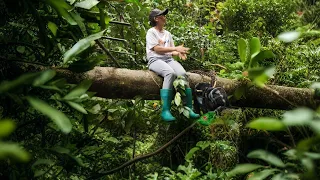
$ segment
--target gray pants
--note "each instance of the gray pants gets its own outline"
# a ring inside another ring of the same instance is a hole
[[[173,83],[177,76],[184,76],[187,82],[187,86],[189,87],[189,86],[185,69],[184,69],[180,63],[171,58],[171,59],[164,60],[160,59],[153,61],[149,66],[149,70],[150,70],[163,77],[164,79],[162,88],[165,89],[172,89],[173,87]]]

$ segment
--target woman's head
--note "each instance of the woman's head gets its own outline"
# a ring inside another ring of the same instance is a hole
[[[166,19],[165,15],[168,13],[168,9],[166,9],[162,11],[158,9],[154,9],[150,12],[149,17],[149,21],[151,26],[153,27],[157,25],[165,26],[163,25],[166,23]]]

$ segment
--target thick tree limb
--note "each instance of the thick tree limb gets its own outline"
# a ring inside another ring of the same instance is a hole
[[[57,70],[58,74],[66,78],[71,82],[77,83],[85,79],[91,79],[93,82],[91,89],[91,91],[97,92],[97,96],[108,98],[130,99],[136,96],[140,96],[146,99],[159,99],[159,90],[162,85],[162,78],[150,71],[146,70],[132,70],[120,68],[104,67],[96,67],[92,70],[84,73],[76,73],[66,70]],[[248,82],[232,80],[218,77],[217,80],[217,86],[223,87],[227,91],[228,95],[232,95],[238,87],[245,87],[244,97],[239,100],[231,100],[232,105],[242,107],[266,108],[273,109],[291,109],[293,105],[309,107],[315,109],[320,105],[320,99],[315,97],[314,90],[305,88],[297,88],[271,85],[263,89],[252,86],[250,86]],[[211,78],[206,76],[202,76],[198,74],[188,73],[191,88],[198,82],[210,82]]]

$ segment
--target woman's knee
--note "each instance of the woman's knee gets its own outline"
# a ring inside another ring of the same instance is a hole
[[[173,71],[168,71],[165,76],[167,76],[175,79],[177,77],[177,73],[176,72],[172,70]]]

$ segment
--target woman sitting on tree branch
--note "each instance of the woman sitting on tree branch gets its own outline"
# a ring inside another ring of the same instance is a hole
[[[163,105],[162,109],[161,116],[164,121],[174,121],[175,119],[170,112],[171,102],[173,98],[173,83],[175,79],[179,76],[185,77],[185,80],[188,81],[185,70],[180,63],[174,60],[171,56],[179,56],[180,59],[184,60],[186,59],[189,48],[184,47],[182,45],[175,47],[172,37],[171,33],[165,30],[164,28],[166,21],[165,15],[168,13],[168,8],[162,11],[158,9],[155,9],[150,12],[149,17],[150,25],[153,27],[148,30],[146,37],[146,49],[149,69],[164,78],[162,89],[160,90],[160,94]],[[191,108],[190,109],[190,118],[199,118],[199,114],[194,113],[192,109],[192,91],[187,81],[186,93],[187,107]]]

